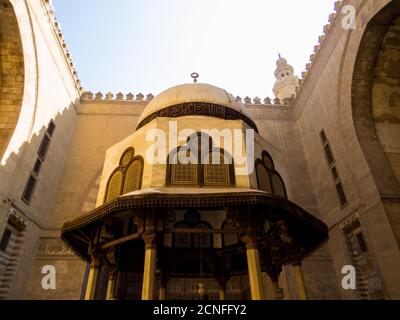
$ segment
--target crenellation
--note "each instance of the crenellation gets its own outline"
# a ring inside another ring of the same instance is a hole
[[[339,13],[341,10],[343,6],[344,2],[343,0],[338,0],[340,1],[336,1],[334,4],[334,8],[336,13]]]
[[[106,92],[105,99],[106,100],[113,100],[114,96],[115,95],[110,92],[108,92],[107,94]]]
[[[335,12],[334,12],[330,14],[329,17],[329,22],[332,23],[334,22],[336,17],[337,17],[337,13]]]
[[[137,94],[136,97],[133,93],[124,94],[121,92],[114,94],[111,92],[104,93],[100,92],[94,93],[90,91],[84,91],[81,95],[81,100],[84,101],[92,100],[109,101],[128,101],[145,102],[149,102],[154,99],[154,94],[150,93],[145,96],[141,93]],[[237,95],[236,99],[240,102],[242,102],[247,105],[273,105],[275,106],[280,105],[285,106],[289,106],[293,104],[295,100],[295,94],[291,98],[281,99],[276,99],[272,100],[269,96],[263,99],[257,96],[253,98],[246,96],[244,99]]]
[[[44,2],[47,13],[50,19],[52,25],[58,38],[60,44],[62,48],[69,67],[71,68],[71,72],[75,82],[79,91],[82,92],[83,89],[80,83],[78,76],[78,74],[74,68],[74,66],[71,55],[68,50],[68,47],[63,35],[60,22],[57,20],[56,13],[54,9],[50,0],[45,0]]]
[[[150,93],[146,95],[146,97],[141,93],[137,94],[135,100],[135,95],[131,93],[126,94],[126,95],[121,92],[114,94],[111,92],[104,93],[100,92],[95,93],[95,94],[89,91],[84,91],[81,95],[81,100],[93,100],[114,101],[139,101],[150,102],[154,97],[154,95]]]
[[[261,99],[259,97],[255,97],[253,100],[253,104],[261,104]]]

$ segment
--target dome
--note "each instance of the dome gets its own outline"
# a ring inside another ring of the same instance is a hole
[[[225,90],[212,85],[201,83],[189,83],[172,87],[164,91],[152,99],[150,103],[146,106],[139,119],[137,129],[145,125],[157,117],[175,117],[191,115],[211,116],[220,118],[233,120],[240,119],[244,121],[251,127],[257,130],[255,125],[246,111],[244,105],[236,98]]]

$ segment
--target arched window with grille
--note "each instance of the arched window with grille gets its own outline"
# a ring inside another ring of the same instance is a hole
[[[272,179],[273,193],[284,198],[286,198],[287,197],[286,190],[284,183],[279,173],[276,172],[272,174]]]
[[[143,158],[139,156],[135,156],[135,149],[131,147],[125,150],[120,159],[119,165],[113,172],[110,176],[107,183],[105,195],[104,202],[109,202],[115,199],[122,194],[132,192],[141,189],[142,180],[144,163]]]
[[[237,231],[235,227],[231,224],[226,221],[225,221],[222,226],[222,228],[221,228],[223,232],[222,235],[222,246],[224,247],[234,245],[238,243],[239,241],[239,239],[238,234],[237,234],[233,232]]]
[[[122,187],[123,175],[123,171],[119,169],[116,169],[111,175],[108,182],[107,186],[107,190],[105,200],[105,202],[109,202],[115,199],[120,195]]]
[[[255,164],[258,189],[279,196],[283,198],[287,198],[286,188],[282,178],[281,178],[280,174],[276,171],[274,163],[272,158],[265,150],[262,153],[261,159],[257,159]]]
[[[206,229],[211,229],[211,225],[204,221],[200,221],[196,224],[189,224],[184,221],[182,221],[175,224],[174,228],[177,232],[173,233],[173,247],[180,248],[209,248],[213,247],[213,238],[212,234],[208,233],[204,233],[192,232],[194,233],[186,232],[179,232],[179,229],[203,229],[208,230]]]
[[[234,175],[233,163],[232,158],[229,153],[222,149],[213,148],[205,157],[208,157],[208,161],[203,161],[203,168],[204,186],[224,186],[233,185]]]
[[[141,188],[142,177],[143,173],[143,161],[141,157],[137,157],[133,159],[133,160],[129,165],[126,170],[125,175],[123,192],[124,194],[138,190]]]
[[[172,152],[168,159],[169,183],[172,185],[198,185],[198,164],[194,164],[189,162],[184,161],[185,157],[189,157],[190,150],[186,148],[181,147]]]
[[[271,193],[272,193],[272,187],[271,180],[268,168],[260,161],[256,161],[256,170],[258,186],[258,189],[261,190]]]
[[[171,152],[168,158],[167,177],[167,185],[194,186],[230,186],[235,184],[234,166],[232,158],[229,153],[222,149],[212,147],[212,141],[209,136],[200,133],[196,133],[189,138],[187,144],[178,148]]]

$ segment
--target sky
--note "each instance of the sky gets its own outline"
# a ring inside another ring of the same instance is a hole
[[[131,0],[53,0],[53,6],[84,89],[94,92],[151,93],[155,95],[172,86],[193,81],[189,76],[194,70],[200,75],[199,82],[210,83],[242,97],[273,97],[272,88],[275,81],[274,72],[279,52],[295,69],[295,74],[300,76],[322,33],[323,27],[328,21],[329,14],[333,12],[334,0]]]

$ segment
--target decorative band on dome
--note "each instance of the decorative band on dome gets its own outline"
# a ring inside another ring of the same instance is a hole
[[[158,110],[144,118],[137,126],[137,130],[149,123],[156,118],[161,117],[167,117],[174,118],[184,116],[209,116],[223,119],[228,120],[242,120],[249,126],[257,132],[258,130],[256,125],[253,120],[248,117],[242,113],[228,107],[216,104],[204,102],[189,102],[171,106]]]

